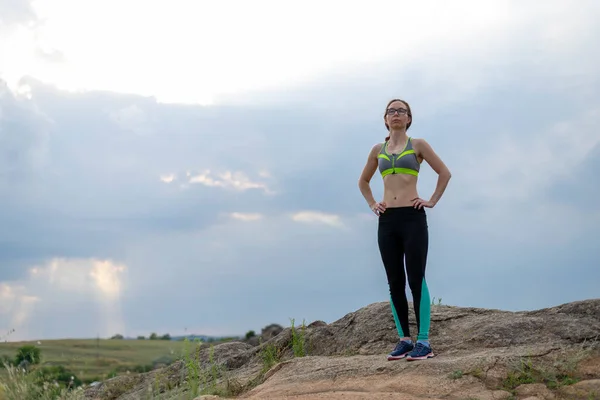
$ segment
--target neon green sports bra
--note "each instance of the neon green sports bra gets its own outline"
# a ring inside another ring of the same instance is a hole
[[[382,147],[378,155],[378,165],[380,173],[384,177],[390,174],[408,174],[418,176],[420,165],[412,145],[412,138],[409,137],[404,149],[397,155],[387,153],[387,147],[389,142],[386,141]]]

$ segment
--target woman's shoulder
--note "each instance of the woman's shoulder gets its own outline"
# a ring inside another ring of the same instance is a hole
[[[428,145],[428,141],[427,143],[426,139],[419,137],[411,137],[410,139],[413,145],[413,149],[416,145],[416,147],[426,146]]]
[[[372,153],[376,153],[380,152],[383,147],[385,143],[386,142],[381,142],[374,144],[371,148],[370,152]]]

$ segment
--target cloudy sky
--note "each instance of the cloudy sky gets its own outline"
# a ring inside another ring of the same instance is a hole
[[[163,333],[240,334],[274,323],[289,325],[290,318],[331,322],[363,306],[390,298],[376,242],[377,222],[356,187],[370,147],[387,136],[381,115],[388,99],[399,97],[408,100],[414,112],[410,135],[427,139],[454,175],[441,202],[428,212],[431,241],[427,277],[432,295],[451,305],[527,310],[600,296],[599,246],[600,224],[600,55],[600,5],[596,0],[525,2],[515,0],[443,2],[375,1],[355,7],[346,2],[217,1],[65,0],[0,0],[0,338],[11,340]],[[420,196],[428,198],[435,188],[436,174],[424,163],[419,185]],[[371,184],[376,197],[382,196],[382,179],[376,175]]]

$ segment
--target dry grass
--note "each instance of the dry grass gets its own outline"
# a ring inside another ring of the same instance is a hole
[[[84,388],[68,388],[62,387],[52,382],[38,382],[34,374],[27,373],[12,366],[7,366],[6,370],[6,376],[0,380],[0,400],[84,400],[83,392]]]
[[[174,360],[182,357],[186,347],[182,341],[152,340],[129,340],[91,339],[87,340],[67,339],[65,340],[50,340],[42,341],[40,345],[36,341],[28,342],[16,342],[0,343],[0,357],[5,356],[13,358],[18,348],[27,344],[39,347],[42,352],[42,366],[57,365],[62,365],[75,374],[84,382],[89,382],[99,379],[104,379],[115,372],[120,375],[128,370],[132,371],[137,366],[151,365],[155,360],[162,358]],[[7,371],[0,368],[0,378],[6,378]]]

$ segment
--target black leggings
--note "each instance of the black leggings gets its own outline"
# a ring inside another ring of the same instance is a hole
[[[430,297],[425,277],[429,235],[426,214],[424,208],[419,209],[410,206],[404,207],[387,208],[379,217],[378,228],[378,243],[388,282],[390,293],[390,303],[395,323],[400,337],[410,337],[408,314],[408,304],[405,290],[407,277],[412,296],[418,331],[417,340],[428,340],[430,321]]]

